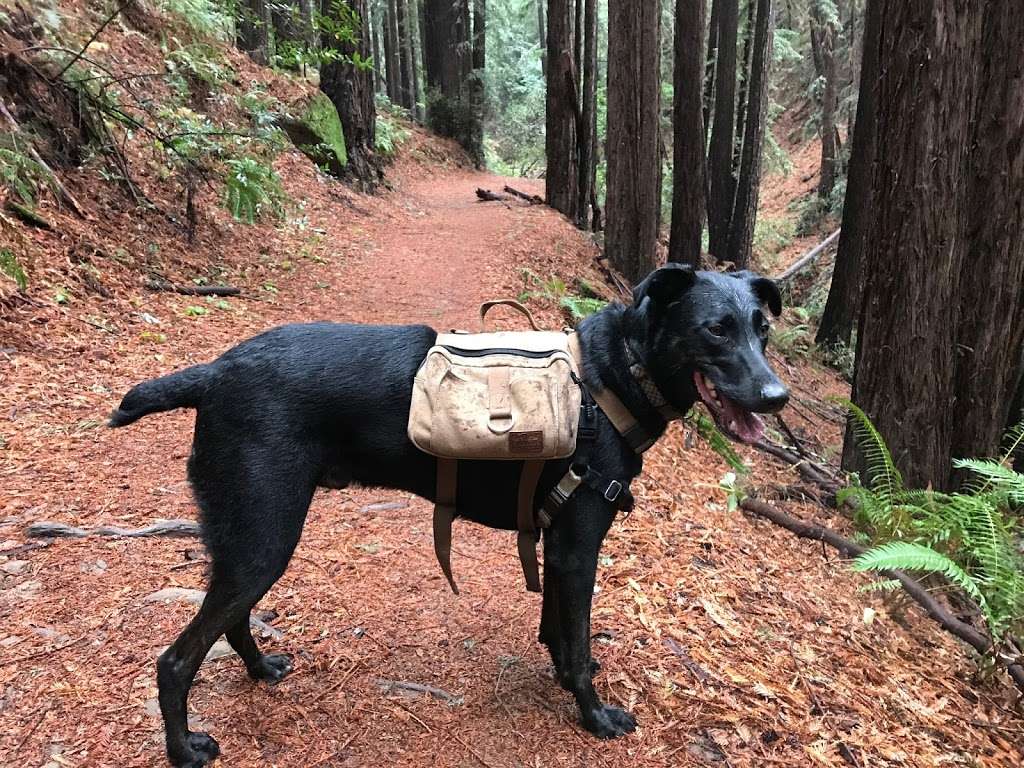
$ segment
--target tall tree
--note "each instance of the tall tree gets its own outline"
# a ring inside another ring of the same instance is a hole
[[[270,7],[266,0],[239,0],[237,5],[236,34],[236,44],[239,49],[247,53],[254,62],[265,65],[269,62],[270,50],[270,32],[271,28]]]
[[[402,0],[406,5],[406,17],[409,28],[408,42],[409,50],[410,69],[412,81],[413,117],[422,123],[424,98],[421,74],[421,64],[422,56],[421,52],[420,7],[418,0]]]
[[[401,71],[400,62],[400,45],[395,4],[397,0],[385,0],[385,12],[383,21],[387,79],[387,94],[390,101],[394,104],[400,104],[402,97]]]
[[[538,43],[540,50],[542,72],[545,77],[547,76],[548,45],[547,40],[547,35],[545,29],[545,23],[546,13],[544,0],[536,0],[536,5],[538,32]]]
[[[719,261],[727,260],[730,227],[735,190],[735,180],[732,173],[732,161],[734,136],[738,10],[738,0],[715,0],[719,8],[716,33],[717,44],[715,74],[715,94],[711,135],[708,153],[707,170],[709,178],[708,218],[710,252]]]
[[[574,69],[572,17],[572,0],[548,0],[547,31],[546,159],[547,167],[545,176],[546,198],[549,205],[575,221],[577,217],[579,201],[579,178],[577,134],[578,85]]]
[[[596,230],[601,228],[601,216],[596,194],[597,114],[597,65],[598,7],[597,0],[576,0],[583,9],[583,22],[577,33],[583,39],[583,50],[580,70],[582,74],[581,134],[578,138],[579,154],[579,200],[577,208],[577,225],[584,229],[592,228]]]
[[[676,0],[673,90],[674,94],[673,113],[674,150],[673,158],[672,217],[668,260],[700,266],[702,232],[705,218],[706,169],[705,164],[702,87],[705,75],[704,48],[705,0]]]
[[[858,317],[862,284],[861,267],[865,238],[869,230],[870,216],[871,175],[875,154],[877,81],[879,76],[878,59],[882,0],[868,0],[865,10],[862,60],[857,103],[839,242],[829,293],[816,337],[818,345],[832,346],[838,343],[849,344]]]
[[[482,168],[485,164],[483,128],[486,110],[485,70],[486,62],[486,0],[473,0],[473,38],[472,71],[470,82],[470,97],[473,111],[470,141],[467,148],[477,167]]]
[[[607,209],[606,252],[612,265],[631,280],[637,281],[655,267],[661,203],[660,197],[661,175],[659,124],[660,102],[660,28],[661,10],[659,0],[609,0],[608,82],[607,87]]]
[[[813,0],[810,11],[812,40],[816,51],[815,60],[820,67],[821,91],[821,116],[819,130],[821,142],[821,157],[819,183],[817,189],[818,198],[826,199],[831,193],[836,180],[837,146],[836,113],[838,105],[837,78],[835,47],[839,21],[835,14],[835,6],[828,0]]]
[[[703,96],[703,107],[704,143],[708,145],[710,129],[712,122],[712,111],[715,100],[715,73],[718,55],[718,33],[720,12],[722,0],[712,0],[708,31],[707,52],[705,68]]]
[[[326,36],[321,42],[324,48],[336,49],[342,54],[338,59],[326,63],[321,67],[320,88],[331,100],[339,115],[345,140],[350,169],[355,178],[371,189],[380,178],[380,164],[375,152],[376,114],[374,100],[372,68],[361,66],[355,61],[355,56],[365,59],[370,58],[370,18],[368,12],[368,0],[347,0],[354,14],[356,26],[352,35],[341,38]],[[322,0],[321,13],[327,16],[333,13],[331,0]]]
[[[745,269],[749,265],[760,190],[762,150],[767,113],[769,72],[773,47],[774,9],[772,0],[757,0],[757,10],[752,43],[752,52],[744,120],[743,141],[738,179],[729,230],[727,257],[738,269]]]
[[[984,455],[993,452],[1005,425],[1019,371],[1024,315],[1024,72],[1016,47],[1024,32],[1024,19],[1015,0],[993,0],[983,8],[950,0],[886,3],[881,12],[877,101],[878,124],[871,196],[872,227],[865,243],[865,297],[860,321],[853,398],[873,419],[888,442],[909,484],[947,489],[953,484],[950,462],[955,455]],[[860,463],[850,450],[845,458],[848,467]]]
[[[465,31],[462,16],[462,0],[425,0],[425,18],[426,34],[425,57],[428,92],[428,121],[434,129],[443,135],[454,137],[456,133],[456,117],[463,103],[462,76],[465,66],[462,59],[466,56],[468,40],[463,36]]]
[[[406,109],[412,110],[415,102],[415,89],[413,83],[413,65],[411,43],[411,30],[407,14],[407,7],[406,0],[393,0],[395,12],[395,18],[398,47],[399,71],[400,86],[399,93],[399,104]]]

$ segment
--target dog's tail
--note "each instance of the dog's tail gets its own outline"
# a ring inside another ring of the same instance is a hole
[[[211,375],[210,364],[202,364],[187,368],[166,376],[142,382],[130,390],[109,417],[108,426],[117,428],[128,425],[142,417],[154,413],[186,407],[197,407]]]

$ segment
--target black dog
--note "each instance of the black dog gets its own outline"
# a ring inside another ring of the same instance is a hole
[[[249,611],[284,572],[297,542],[316,487],[343,488],[350,482],[406,490],[431,500],[435,492],[436,460],[412,446],[405,432],[414,376],[436,334],[425,326],[386,327],[320,323],[277,328],[238,345],[215,361],[142,383],[127,394],[109,424],[124,426],[147,414],[184,407],[197,409],[194,441],[188,467],[212,564],[208,594],[195,618],[158,661],[159,694],[169,758],[175,766],[203,767],[219,753],[213,737],[187,730],[187,695],[201,662],[214,641],[224,633],[253,678],[276,683],[292,669],[289,656],[261,654],[249,631]],[[632,307],[613,305],[584,321],[578,330],[583,357],[583,381],[590,388],[612,390],[647,432],[660,437],[667,424],[636,377],[636,360],[673,410],[685,414],[698,399],[706,404],[721,428],[740,440],[756,440],[763,426],[753,412],[774,412],[785,404],[789,395],[763,357],[768,328],[762,305],[779,315],[781,295],[772,281],[746,272],[724,275],[673,265],[652,272],[635,290]],[[540,640],[548,646],[560,683],[576,697],[585,729],[602,738],[618,737],[637,727],[631,714],[600,702],[592,683],[590,613],[599,550],[617,508],[590,487],[580,486],[544,535],[544,581]],[[461,475],[456,508],[461,516],[491,527],[515,530],[519,462],[474,462]],[[627,483],[641,471],[642,461],[601,413],[589,463],[604,475]],[[536,498],[543,499],[571,464],[569,459],[547,463]]]

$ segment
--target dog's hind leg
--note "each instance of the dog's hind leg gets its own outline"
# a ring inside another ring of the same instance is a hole
[[[175,767],[200,768],[214,759],[220,750],[209,734],[189,732],[187,722],[187,701],[189,689],[207,651],[221,634],[226,634],[253,677],[278,680],[291,668],[287,657],[261,655],[248,629],[249,612],[284,572],[298,541],[316,483],[308,463],[302,470],[239,450],[227,456],[215,451],[215,460],[207,461],[199,441],[188,470],[203,514],[204,537],[212,560],[210,587],[198,614],[158,661],[159,698],[164,721],[168,756]]]

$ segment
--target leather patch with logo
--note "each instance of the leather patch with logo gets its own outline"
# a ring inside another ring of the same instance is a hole
[[[537,455],[543,453],[544,445],[544,435],[543,431],[539,430],[535,431],[509,432],[509,449],[510,453],[518,455]]]

